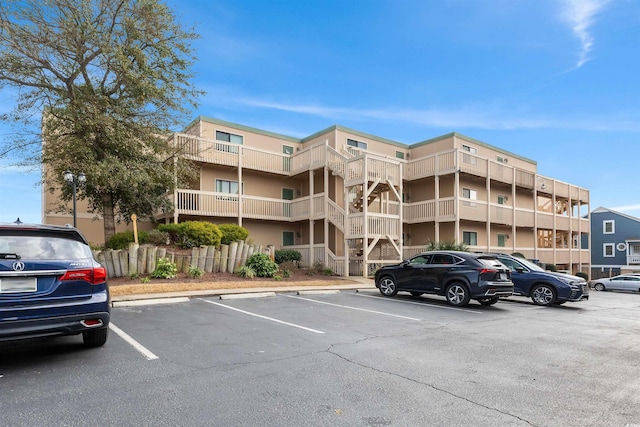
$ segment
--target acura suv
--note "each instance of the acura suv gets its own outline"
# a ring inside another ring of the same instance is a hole
[[[414,296],[419,296],[425,293],[435,294],[444,296],[449,304],[456,306],[466,306],[471,299],[476,300],[483,305],[493,305],[502,297],[507,297],[513,294],[513,287],[510,270],[498,261],[494,256],[455,251],[430,251],[418,255],[397,265],[385,266],[375,272],[375,283],[382,295],[390,297],[396,295],[398,291],[408,291]]]
[[[4,341],[51,336],[82,334],[84,345],[88,347],[103,346],[107,340],[110,317],[109,298],[106,269],[95,260],[85,237],[76,228],[48,225],[0,224],[0,341]]]
[[[536,305],[545,306],[555,304],[562,304],[568,301],[573,302],[588,300],[589,296],[589,290],[588,283],[582,278],[561,273],[546,271],[536,264],[525,259],[505,254],[495,253],[490,255],[494,256],[503,264],[511,269],[511,277],[514,284],[514,295],[529,296]]]

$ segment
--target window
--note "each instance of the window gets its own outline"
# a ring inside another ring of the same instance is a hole
[[[477,149],[466,145],[462,145],[462,150],[470,154],[463,153],[463,156],[462,161],[465,163],[475,165],[477,164],[477,157],[475,156],[477,153]]]
[[[347,145],[352,147],[359,148],[365,150],[367,149],[367,143],[362,142],[351,139],[347,139]]]
[[[413,258],[409,261],[409,264],[428,264],[430,260],[431,256],[432,255],[420,255]]]
[[[477,150],[476,148],[465,145],[462,145],[462,150],[465,151],[466,151],[472,154],[477,154]]]
[[[603,222],[603,234],[614,234],[615,232],[615,221],[613,220],[606,220],[604,221]]]
[[[225,193],[230,194],[235,196],[216,196],[216,200],[220,200],[233,201],[237,200],[237,196],[239,188],[238,181],[232,181],[216,179],[216,193]]]
[[[396,151],[396,158],[403,159],[405,159],[405,153],[400,151]]]
[[[292,246],[295,244],[294,241],[294,232],[292,231],[283,231],[282,236],[282,246]]]
[[[463,188],[462,193],[462,197],[468,199],[472,200],[476,200],[477,198],[477,191],[475,190],[470,189],[466,188]],[[464,201],[462,206],[472,207],[476,207],[476,202]]]
[[[243,144],[243,138],[242,136],[221,131],[216,131],[216,140],[219,141],[236,144]],[[216,144],[216,151],[222,151],[232,153],[238,153],[239,151],[237,147],[231,146],[224,144]]]
[[[508,197],[503,195],[498,195],[497,198],[497,203],[500,205],[504,205],[508,199]]]
[[[614,257],[614,244],[612,243],[606,243],[604,244],[603,245],[603,256],[606,257]]]
[[[500,156],[497,156],[496,159],[498,163],[502,163],[504,164],[508,163],[508,159],[504,157]]]
[[[477,244],[477,232],[470,232],[464,231],[463,234],[463,243],[466,245],[476,246]]]
[[[431,260],[431,264],[447,264],[451,265],[459,263],[461,260],[458,258],[452,255],[446,254],[434,254]]]
[[[506,242],[507,236],[506,234],[499,234],[497,235],[498,243],[498,247],[504,247],[506,246]]]

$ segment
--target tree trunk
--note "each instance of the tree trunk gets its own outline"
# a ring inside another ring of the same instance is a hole
[[[105,245],[109,240],[115,233],[115,224],[114,211],[113,200],[111,194],[102,194],[103,213],[104,227],[104,231]]]

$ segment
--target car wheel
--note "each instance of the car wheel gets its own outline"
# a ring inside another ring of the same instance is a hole
[[[454,283],[449,285],[446,289],[445,294],[446,299],[448,303],[454,306],[464,306],[468,304],[470,300],[470,294],[466,287],[459,283]]]
[[[398,290],[394,280],[390,276],[386,276],[381,278],[379,282],[379,289],[382,295],[389,297],[395,296],[397,294]]]
[[[605,291],[605,286],[601,283],[596,283],[594,287],[595,290],[600,291]]]
[[[99,329],[89,330],[82,333],[84,343],[85,347],[98,347],[102,346],[106,343],[108,336],[108,327],[104,327]]]
[[[536,286],[531,293],[531,297],[533,301],[536,305],[545,306],[555,303],[556,295],[555,290],[549,285],[542,284]]]
[[[417,297],[421,296],[422,294],[423,296],[423,292],[417,292],[413,291],[415,292],[410,292],[412,296]]]
[[[490,306],[496,304],[499,300],[499,298],[495,297],[496,298],[483,299],[479,300],[479,303],[484,306]]]

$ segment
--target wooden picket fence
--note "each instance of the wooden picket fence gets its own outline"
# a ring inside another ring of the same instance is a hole
[[[95,258],[106,268],[109,277],[119,277],[132,276],[152,273],[155,269],[159,259],[166,258],[176,264],[177,271],[187,273],[194,266],[206,273],[217,272],[234,272],[244,266],[253,253],[260,252],[268,253],[273,260],[275,253],[275,247],[271,245],[264,247],[260,245],[248,244],[242,241],[237,241],[227,245],[221,245],[217,248],[213,246],[192,247],[191,254],[178,254],[156,246],[142,245],[131,243],[128,249],[118,250],[105,250],[94,253]]]

